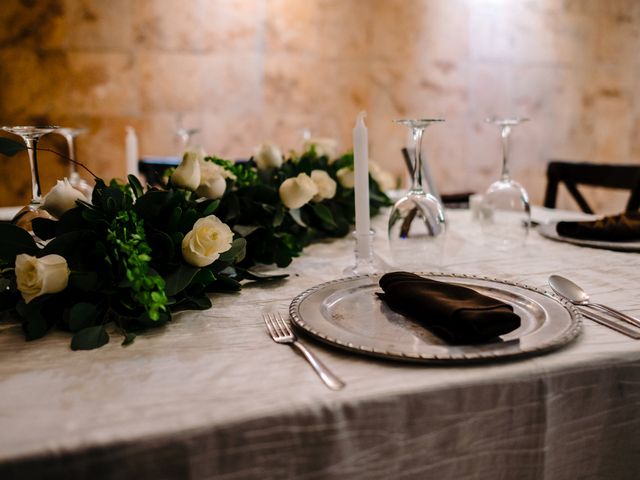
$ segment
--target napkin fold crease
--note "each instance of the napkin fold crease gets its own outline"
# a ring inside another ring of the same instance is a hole
[[[392,272],[381,276],[379,283],[384,292],[377,294],[391,309],[412,319],[423,325],[447,342],[454,344],[470,344],[499,341],[498,337],[517,329],[520,325],[520,317],[513,312],[513,307],[499,300],[481,294],[469,288],[430,279],[408,272]]]

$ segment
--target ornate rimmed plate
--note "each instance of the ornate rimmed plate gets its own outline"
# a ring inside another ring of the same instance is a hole
[[[364,354],[400,360],[439,363],[484,361],[514,358],[543,353],[565,345],[577,336],[581,327],[581,315],[574,306],[563,300],[538,289],[517,283],[476,276],[432,273],[423,273],[426,277],[461,285],[510,304],[521,319],[521,327],[491,343],[472,345],[449,345],[420,324],[391,310],[375,294],[382,291],[378,285],[379,275],[350,277],[321,284],[298,295],[290,304],[290,315],[294,325],[315,337],[334,346]]]
[[[640,252],[640,241],[615,242],[598,240],[592,240],[572,238],[558,234],[556,228],[558,222],[550,222],[552,223],[541,224],[537,227],[537,231],[544,237],[554,240],[587,247],[612,250],[626,252]]]

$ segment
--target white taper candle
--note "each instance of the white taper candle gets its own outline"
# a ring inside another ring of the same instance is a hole
[[[364,122],[364,118],[367,114],[363,111],[358,114],[353,131],[353,146],[354,156],[355,196],[356,236],[359,238],[369,238],[370,226],[369,201],[369,180],[368,157],[368,132]]]
[[[138,142],[136,134],[134,128],[130,126],[127,126],[126,129],[125,146],[126,164],[127,175],[132,174],[130,175],[139,176],[138,162],[139,158],[138,146]]]

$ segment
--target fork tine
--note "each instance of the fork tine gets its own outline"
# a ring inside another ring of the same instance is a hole
[[[269,314],[263,313],[263,319],[268,330],[273,339],[274,337],[278,336],[277,332],[275,330],[270,317],[269,318]]]
[[[278,338],[286,335],[278,321],[275,313],[269,313],[269,318]]]
[[[286,336],[292,336],[293,334],[288,324],[284,319],[280,313],[279,311],[277,314],[278,322],[279,326],[280,325],[284,332]]]

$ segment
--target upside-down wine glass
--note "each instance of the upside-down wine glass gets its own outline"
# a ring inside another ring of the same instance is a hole
[[[500,129],[502,148],[502,172],[499,180],[491,184],[484,196],[481,204],[479,216],[484,238],[487,244],[500,250],[510,250],[522,246],[526,239],[530,225],[530,206],[527,192],[520,184],[512,179],[509,170],[509,159],[510,137],[512,128],[528,120],[527,118],[493,118],[486,118],[486,122],[497,125]]]
[[[192,137],[201,131],[197,128],[188,128],[184,126],[183,115],[179,113],[177,116],[175,133],[178,138],[180,142],[180,151],[178,152],[181,159],[184,152],[186,152],[191,145]]]
[[[38,169],[37,156],[37,145],[39,140],[42,136],[52,132],[58,128],[57,126],[3,126],[1,130],[20,136],[26,144],[29,159],[31,175],[32,198],[29,204],[21,209],[12,220],[13,223],[31,232],[31,219],[38,217],[42,217],[51,218],[49,214],[40,208],[42,202],[40,181]]]
[[[87,199],[91,199],[93,189],[79,174],[77,170],[77,166],[74,162],[76,161],[75,144],[75,138],[78,136],[87,132],[87,128],[65,128],[57,128],[56,132],[65,138],[68,148],[68,152],[69,158],[74,161],[69,162],[70,166],[69,175],[69,184],[82,193]]]
[[[439,265],[444,245],[445,223],[444,209],[440,201],[431,193],[424,190],[422,183],[422,164],[423,160],[422,147],[423,134],[426,127],[435,122],[443,122],[443,119],[409,119],[395,121],[396,123],[407,126],[412,134],[414,156],[411,186],[408,192],[394,204],[390,214],[388,226],[389,247],[394,260],[397,264],[419,268],[426,265]]]

